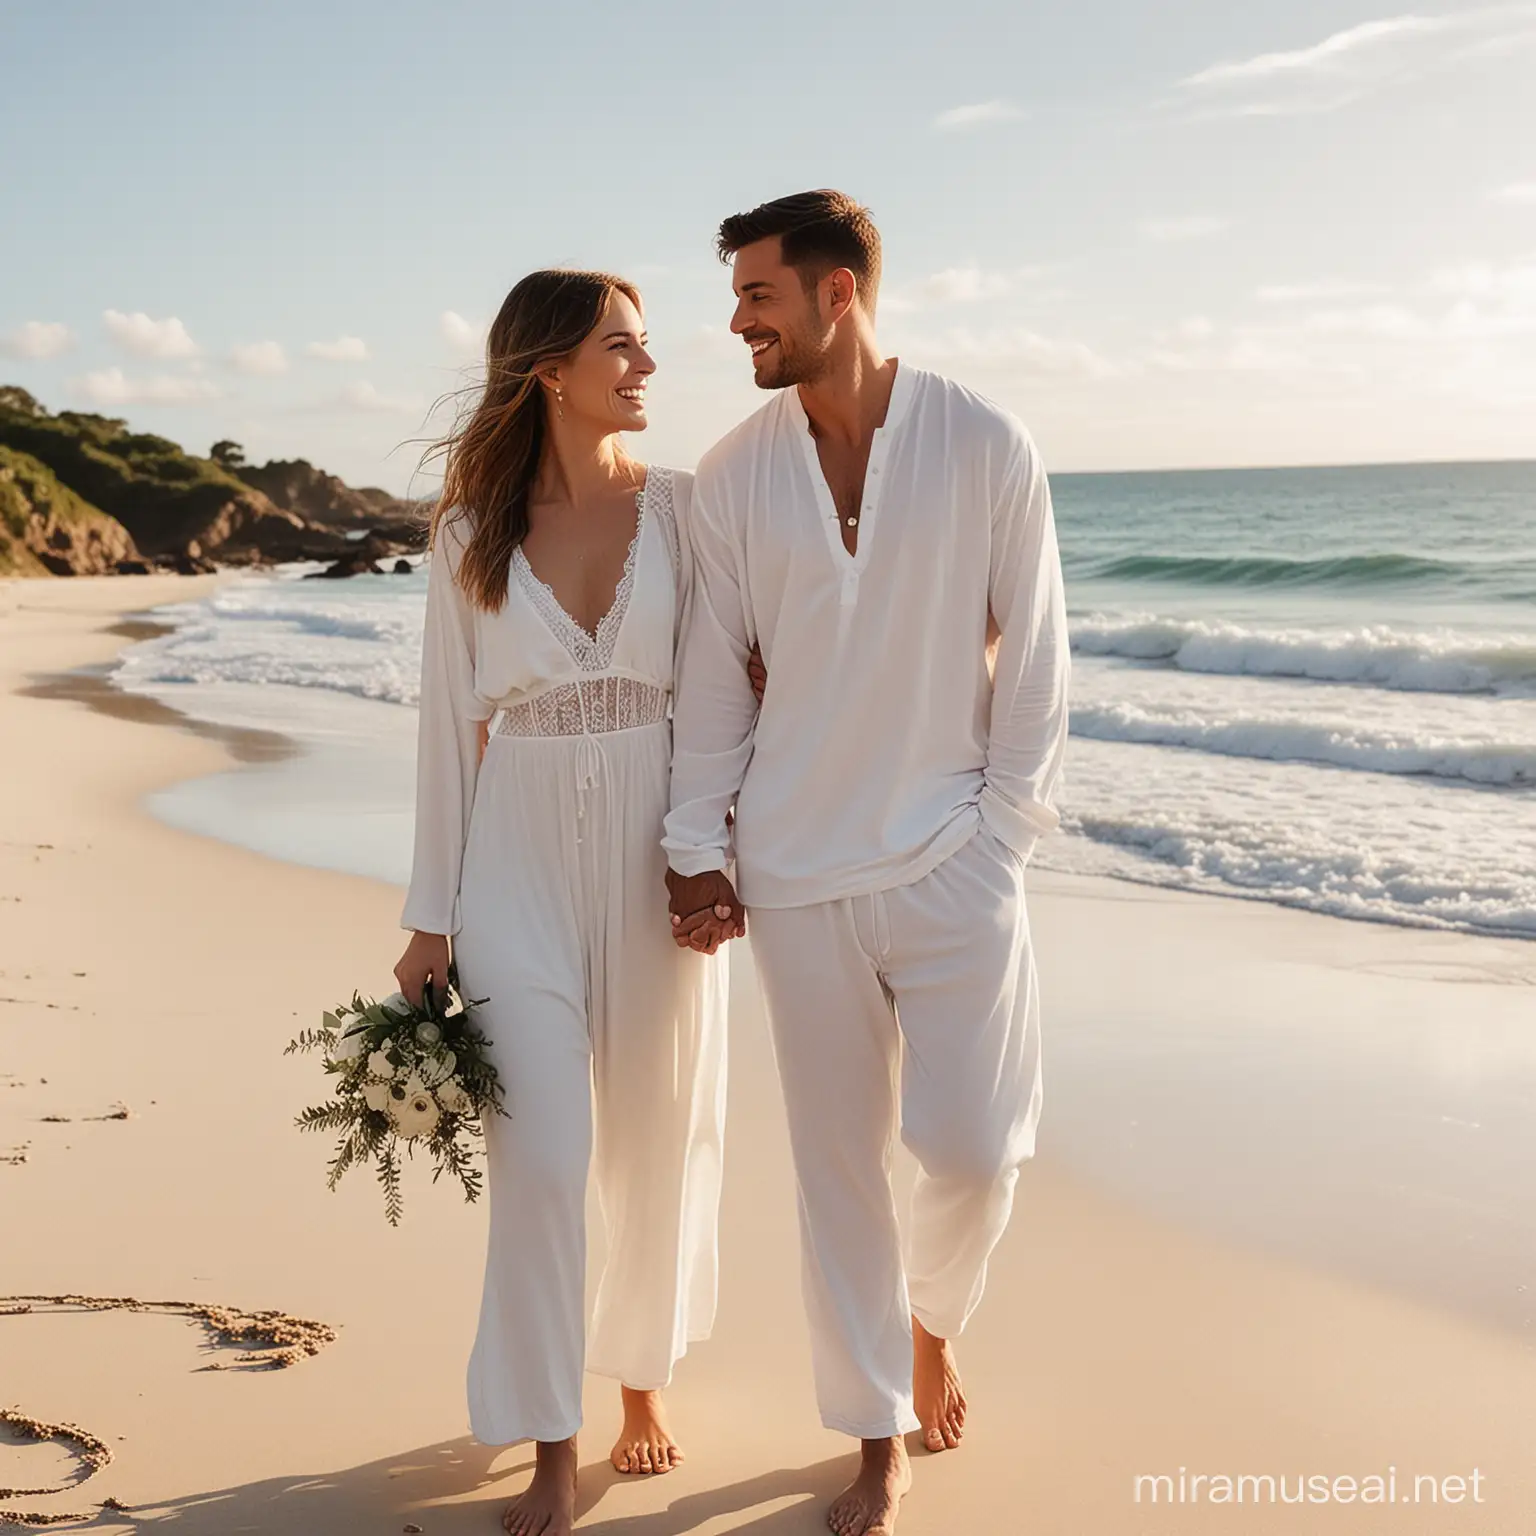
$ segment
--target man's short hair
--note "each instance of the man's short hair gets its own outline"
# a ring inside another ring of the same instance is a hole
[[[881,276],[881,239],[868,209],[844,193],[827,188],[779,198],[723,220],[717,236],[717,253],[725,263],[741,249],[766,238],[780,237],[783,262],[797,270],[807,293],[830,272],[843,267],[853,272],[864,308],[873,314]]]

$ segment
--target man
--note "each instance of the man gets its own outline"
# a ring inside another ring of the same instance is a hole
[[[707,454],[698,469],[691,522],[698,586],[679,660],[671,811],[665,829],[676,941],[708,949],[736,932],[747,907],[787,1108],[799,1192],[804,1282],[822,1422],[862,1440],[861,1472],[828,1514],[839,1536],[890,1532],[911,1476],[901,1436],[918,1427],[932,1452],[959,1445],[967,1413],[952,1346],[983,1291],[987,1258],[1007,1225],[1019,1166],[1032,1152],[1040,1104],[1038,998],[1024,905],[1023,871],[1037,837],[1057,825],[1051,801],[1065,747],[1068,643],[1048,482],[1032,441],[1014,418],[958,384],[883,356],[874,338],[881,242],[868,212],[840,192],[791,195],[723,222],[718,239],[738,300],[732,328],[750,348],[756,383],[777,395]],[[920,1166],[904,1260],[887,1165],[897,1126]],[[758,644],[770,679],[759,711],[746,670]],[[994,677],[988,675],[988,639],[1000,630]],[[734,854],[741,903],[726,870]]]

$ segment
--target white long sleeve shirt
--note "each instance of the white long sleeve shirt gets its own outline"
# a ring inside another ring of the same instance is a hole
[[[1051,804],[1066,745],[1069,652],[1061,574],[1046,473],[1031,439],[1016,418],[946,377],[900,365],[884,426],[873,435],[855,553],[848,554],[798,391],[787,388],[709,451],[696,472],[691,520],[696,589],[677,664],[671,811],[664,840],[671,867],[684,876],[726,867],[734,853],[739,894],[748,906],[792,908],[918,881],[966,841],[982,819],[1023,859],[1059,819]],[[760,711],[744,666],[754,641],[761,645],[769,680]],[[989,608],[1002,633],[993,679],[984,661]],[[734,849],[725,821],[735,804]]]

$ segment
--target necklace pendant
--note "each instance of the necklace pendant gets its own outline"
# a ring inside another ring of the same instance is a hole
[[[857,526],[858,520],[857,516],[850,516],[846,518],[846,525],[850,527]]]

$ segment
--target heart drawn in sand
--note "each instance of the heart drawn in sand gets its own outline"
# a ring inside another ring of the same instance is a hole
[[[328,1325],[272,1310],[253,1312],[210,1304],[64,1294],[56,1296],[0,1296],[0,1318],[15,1318],[43,1311],[120,1311],[181,1315],[202,1324],[214,1344],[249,1346],[231,1362],[234,1369],[281,1369],[315,1355],[337,1338],[336,1330]],[[64,1444],[76,1458],[80,1469],[78,1476],[49,1487],[0,1487],[0,1500],[49,1497],[82,1485],[113,1460],[111,1449],[98,1436],[74,1424],[41,1421],[15,1408],[0,1408],[0,1423],[15,1441]],[[121,1510],[126,1507],[109,1497],[95,1511],[47,1514],[0,1509],[0,1526],[47,1526],[90,1520],[102,1509]],[[231,1368],[216,1362],[205,1369]]]

